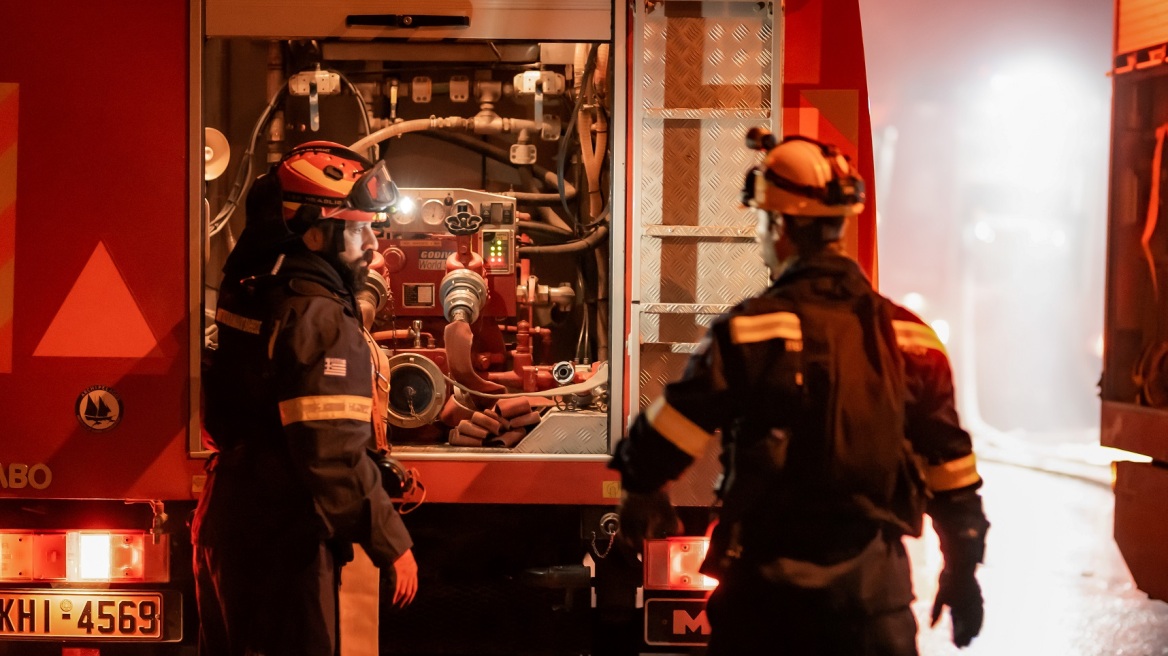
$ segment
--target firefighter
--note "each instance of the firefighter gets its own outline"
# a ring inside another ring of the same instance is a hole
[[[982,559],[987,528],[970,436],[958,423],[949,365],[941,342],[925,323],[874,291],[857,263],[845,254],[840,243],[847,218],[863,211],[864,181],[834,147],[798,135],[778,140],[758,128],[748,134],[748,145],[765,152],[765,162],[748,173],[743,203],[758,209],[757,237],[774,284],[714,321],[682,376],[637,418],[610,463],[622,474],[621,538],[626,547],[640,551],[643,538],[670,535],[682,529],[667,494],[667,483],[678,478],[706,449],[716,428],[722,431],[720,506],[703,571],[720,581],[708,602],[711,656],[771,653],[916,655],[910,567],[901,537],[920,533],[924,510],[932,517],[945,561],[932,613],[934,625],[948,607],[954,644],[964,648],[980,632],[984,608],[975,570]]]
[[[292,149],[247,195],[248,224],[226,263],[217,306],[218,348],[208,353],[204,371],[205,427],[216,453],[192,523],[198,610],[200,614],[200,654],[222,656],[251,654],[330,655],[337,652],[337,569],[351,556],[354,542],[360,544],[376,565],[394,578],[394,604],[410,604],[417,590],[417,570],[409,534],[383,486],[377,467],[366,451],[373,438],[373,367],[354,293],[362,287],[377,241],[370,225],[375,213],[389,209],[397,194],[383,161],[373,164],[346,148],[327,142],[311,142]]]

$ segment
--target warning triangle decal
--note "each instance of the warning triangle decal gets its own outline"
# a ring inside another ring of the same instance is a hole
[[[66,357],[102,357],[139,358],[147,356],[157,345],[157,341],[103,243],[99,243],[34,351],[33,356]]]

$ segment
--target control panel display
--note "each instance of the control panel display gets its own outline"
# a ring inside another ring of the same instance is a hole
[[[481,232],[482,236],[482,256],[484,260],[486,273],[499,275],[513,273],[515,264],[515,245],[514,232],[508,229],[488,228],[483,228]]]

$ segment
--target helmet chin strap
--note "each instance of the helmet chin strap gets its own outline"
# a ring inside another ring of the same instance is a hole
[[[760,247],[763,259],[770,272],[770,279],[774,280],[778,278],[794,258],[780,259],[776,247],[778,242],[782,237],[783,228],[781,215],[764,210],[757,210],[756,239]]]

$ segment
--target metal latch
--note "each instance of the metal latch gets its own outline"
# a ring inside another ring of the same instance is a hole
[[[310,113],[310,128],[314,131],[318,131],[320,126],[319,109],[319,95],[334,95],[340,93],[341,89],[340,77],[338,73],[319,69],[319,64],[315,70],[298,73],[290,78],[288,84],[289,93],[294,96],[308,96]]]
[[[346,27],[381,27],[404,28],[410,29],[428,27],[466,28],[470,26],[470,18],[465,16],[424,15],[411,14],[366,14],[362,15],[347,15],[346,20]]]

